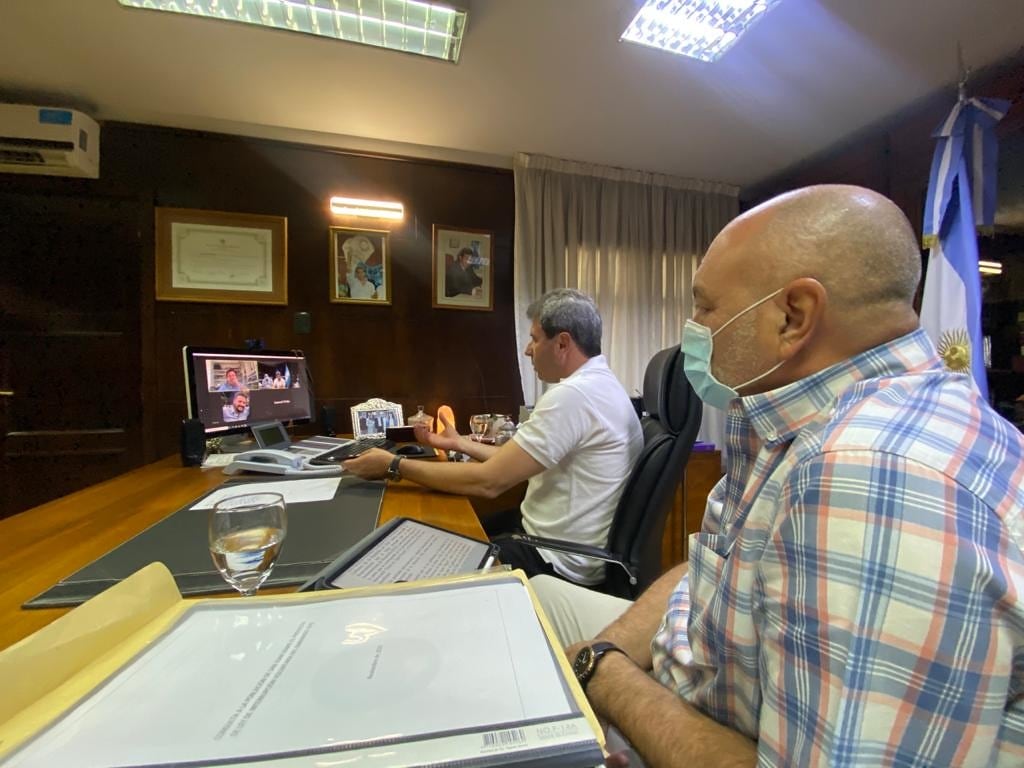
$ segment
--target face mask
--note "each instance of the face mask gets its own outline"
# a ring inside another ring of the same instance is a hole
[[[681,348],[684,355],[684,371],[690,383],[702,401],[714,407],[725,410],[731,401],[739,396],[737,390],[753,384],[774,372],[786,362],[781,361],[767,371],[733,388],[723,384],[715,378],[711,371],[711,362],[713,351],[713,338],[737,319],[758,306],[779,294],[783,290],[781,288],[755,302],[732,317],[713,334],[708,327],[699,324],[687,318],[683,331]]]

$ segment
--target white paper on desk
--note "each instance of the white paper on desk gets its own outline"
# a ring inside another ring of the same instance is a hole
[[[562,678],[523,583],[502,581],[335,600],[278,602],[208,601],[190,610],[176,626],[58,722],[17,753],[4,766],[53,765],[155,765],[191,761],[244,761],[271,754],[290,764],[302,756],[319,764],[354,757],[372,740],[396,739],[384,753],[399,751],[407,737],[431,733],[456,741],[464,736],[450,731],[491,727],[509,729],[526,720],[551,718],[574,724],[572,742],[593,741]],[[492,755],[497,740],[475,734],[470,751]],[[414,754],[426,754],[430,740],[410,744]],[[392,764],[377,744],[375,766]]]
[[[314,478],[274,482],[274,481],[232,485],[221,487],[196,503],[190,509],[210,509],[221,500],[229,497],[256,493],[273,492],[282,494],[287,504],[330,500],[335,496],[340,480],[339,476],[338,477]]]

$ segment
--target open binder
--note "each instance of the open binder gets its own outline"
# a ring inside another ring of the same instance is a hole
[[[75,765],[189,766],[196,765],[309,766],[339,761],[347,765],[592,766],[602,762],[600,729],[520,571],[375,587],[247,598],[182,600],[167,569],[156,562],[0,654],[0,683],[8,693],[0,701],[0,766]]]

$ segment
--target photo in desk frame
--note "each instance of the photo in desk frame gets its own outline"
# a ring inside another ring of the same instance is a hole
[[[387,427],[404,426],[403,409],[400,404],[390,402],[380,398],[372,398],[351,408],[352,434],[356,439],[372,437],[385,437]]]

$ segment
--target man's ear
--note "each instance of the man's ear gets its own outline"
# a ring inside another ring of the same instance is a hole
[[[557,335],[556,340],[557,347],[560,352],[565,352],[569,350],[573,342],[572,336],[567,331],[562,331]]]
[[[783,359],[790,359],[799,353],[810,341],[821,322],[827,302],[827,293],[824,287],[818,280],[811,278],[800,278],[791,282],[778,296],[775,303],[782,315],[779,326],[780,353]]]

